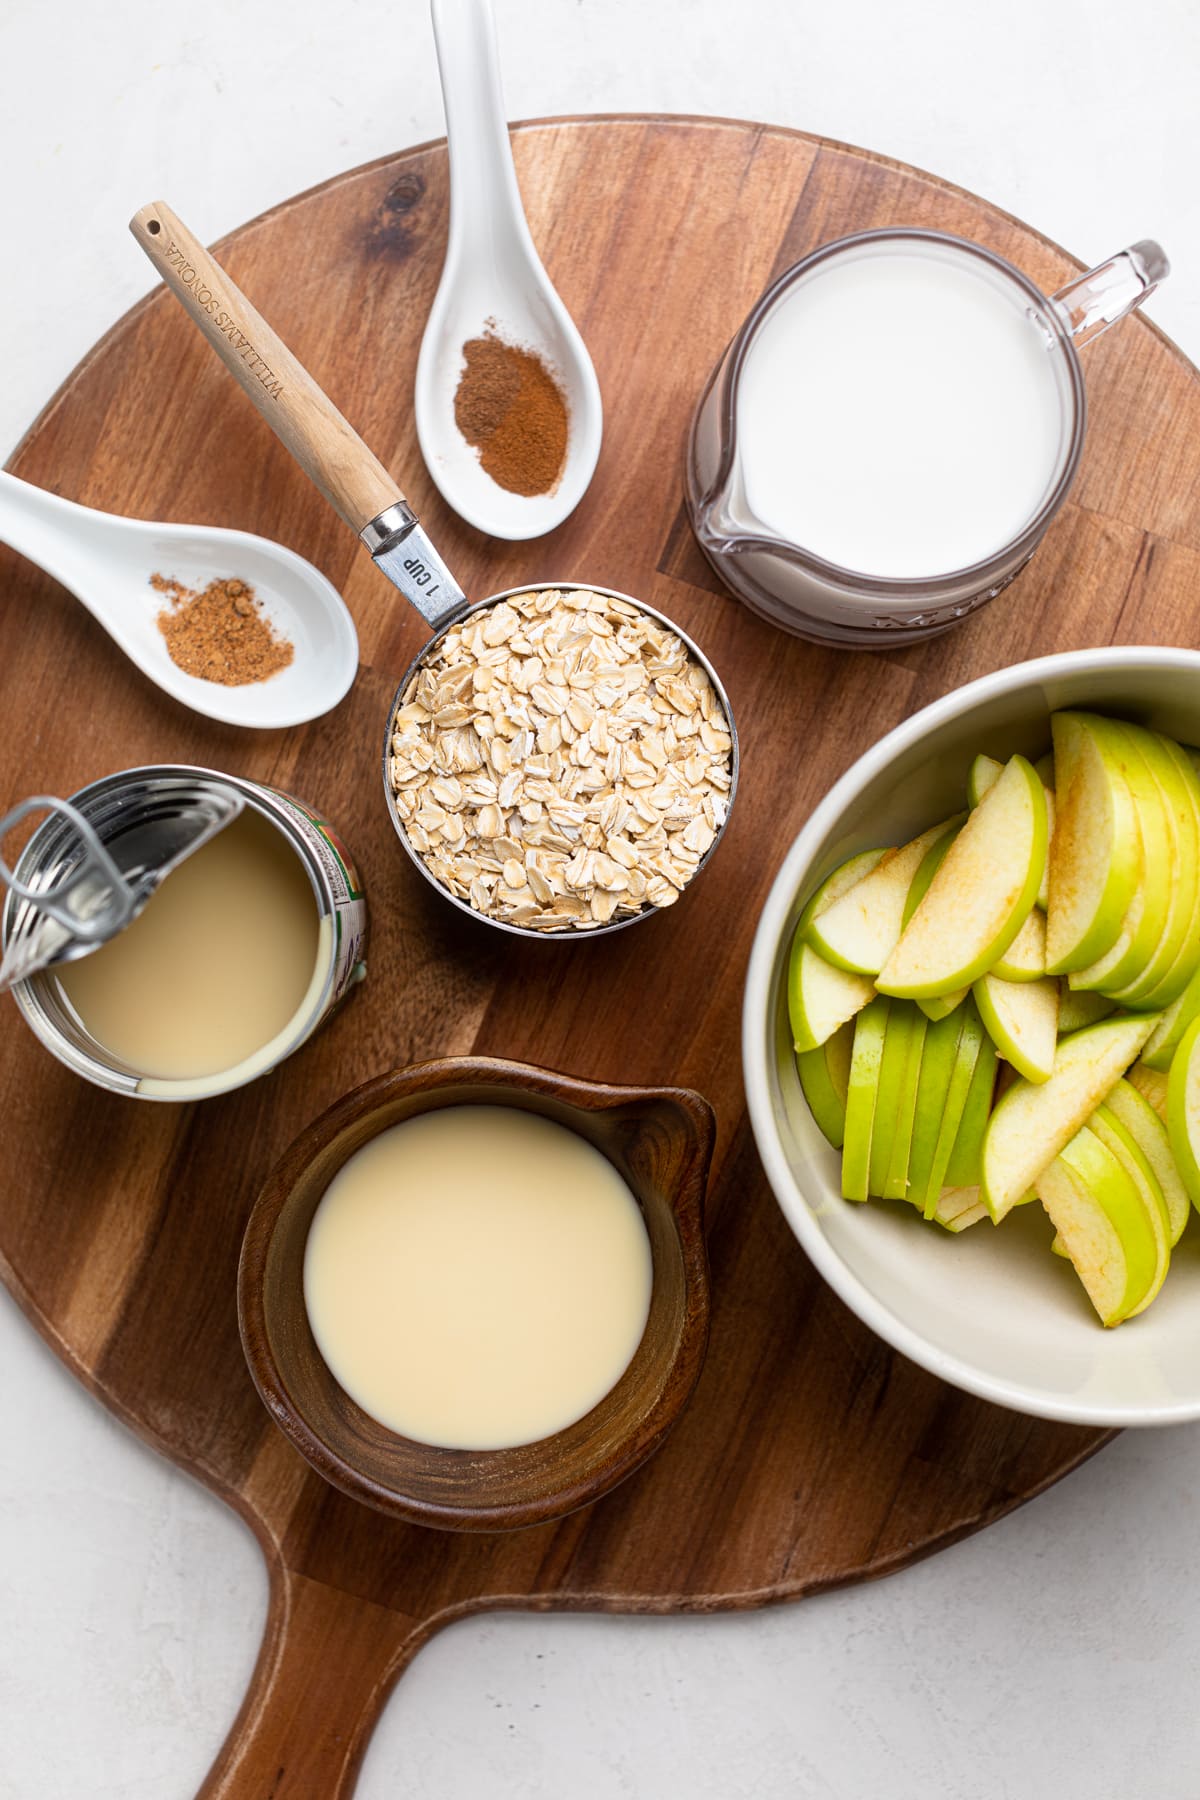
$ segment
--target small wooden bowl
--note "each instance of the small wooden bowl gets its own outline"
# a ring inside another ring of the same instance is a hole
[[[355,1499],[412,1522],[446,1529],[492,1531],[534,1525],[570,1512],[608,1492],[658,1449],[695,1388],[704,1359],[709,1321],[708,1265],[703,1232],[703,1200],[716,1129],[709,1104],[692,1090],[610,1087],[503,1060],[467,1056],[420,1064],[376,1078],[336,1102],[293,1142],[269,1177],[251,1213],[242,1247],[238,1283],[239,1325],[250,1374],[277,1425],[324,1478]],[[327,1185],[350,1156],[377,1133],[418,1113],[464,1104],[499,1104],[534,1111],[576,1131],[606,1155],[623,1176],[642,1208],[652,1250],[652,1289],[647,1329],[629,1367],[610,1393],[582,1419],[548,1438],[509,1449],[475,1452],[432,1446],[395,1434],[363,1411],[340,1387],[317,1350],[303,1296],[303,1261],[310,1224]]]

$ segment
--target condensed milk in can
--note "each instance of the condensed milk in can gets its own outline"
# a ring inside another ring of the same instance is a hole
[[[13,983],[13,997],[35,1035],[66,1066],[104,1089],[145,1099],[185,1102],[227,1092],[262,1076],[303,1044],[364,976],[368,910],[352,857],[327,822],[296,797],[244,778],[186,765],[154,765],[107,776],[75,794],[69,802],[122,872],[168,861],[182,811],[211,799],[226,821],[174,867],[137,916],[95,950],[85,937],[58,950],[52,963]],[[55,891],[61,874],[79,860],[81,840],[63,812],[43,820],[22,852],[13,874],[24,892],[9,892],[0,923],[0,939],[7,951],[46,924],[35,902],[39,886]],[[172,997],[162,1018],[153,1016],[159,987]],[[199,997],[195,1018],[188,1015],[187,993]],[[199,932],[194,952],[187,932],[194,922]]]

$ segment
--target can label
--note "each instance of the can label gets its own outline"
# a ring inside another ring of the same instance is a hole
[[[319,1024],[343,1001],[354,986],[365,977],[368,922],[365,895],[358,872],[349,851],[327,821],[295,797],[275,788],[263,788],[295,824],[297,833],[314,856],[325,877],[332,902],[332,920],[334,932],[334,962],[333,981],[328,1003]]]

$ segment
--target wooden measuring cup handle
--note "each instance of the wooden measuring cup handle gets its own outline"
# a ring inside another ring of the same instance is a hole
[[[429,1631],[422,1622],[306,1577],[276,1563],[272,1570],[270,1611],[260,1655],[248,1693],[222,1749],[197,1794],[199,1800],[350,1800],[371,1732],[396,1679]]]
[[[135,238],[261,414],[331,504],[356,534],[391,506],[405,501],[399,486],[273,330],[167,205],[156,201],[140,209],[129,224]]]

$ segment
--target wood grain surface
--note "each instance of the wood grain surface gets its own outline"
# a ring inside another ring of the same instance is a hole
[[[781,130],[720,121],[631,118],[538,123],[514,130],[515,159],[535,239],[593,354],[606,403],[606,439],[591,491],[554,535],[529,545],[490,542],[453,519],[422,469],[409,407],[419,338],[438,278],[448,216],[446,151],[432,145],[348,174],[248,225],[220,246],[221,259],[403,486],[468,592],[477,598],[526,580],[584,579],[634,592],[678,619],[718,666],[744,738],[742,793],[714,865],[670,913],[638,930],[579,945],[504,942],[443,906],[402,854],[383,806],[378,767],[385,708],[424,630],[265,427],[170,295],[160,291],[121,321],[53,399],[11,462],[16,473],[71,498],[132,515],[217,522],[269,533],[313,559],[343,591],[360,629],[363,665],[353,692],[331,717],[289,734],[250,736],[191,716],[140,677],[62,588],[0,550],[1,797],[74,789],[110,769],[167,758],[209,764],[290,787],[325,811],[358,857],[374,919],[370,977],[353,1001],[288,1064],[242,1093],[188,1108],[139,1104],[93,1090],[56,1065],[7,1008],[0,1052],[0,1102],[9,1154],[0,1228],[4,1279],[61,1357],[117,1414],[233,1504],[256,1530],[272,1572],[270,1621],[250,1695],[202,1792],[247,1800],[345,1797],[388,1687],[425,1638],[449,1620],[486,1607],[678,1611],[753,1606],[888,1572],[998,1517],[1074,1467],[1103,1437],[997,1410],[948,1388],[888,1350],[844,1309],[806,1263],[766,1188],[745,1118],[739,1058],[740,990],[756,915],[786,847],[830,782],[882,731],[959,682],[1032,654],[1108,641],[1190,643],[1200,575],[1200,385],[1183,357],[1145,322],[1130,322],[1087,351],[1090,437],[1075,493],[1028,569],[1001,599],[946,638],[875,657],[821,649],[778,635],[717,589],[682,517],[681,456],[691,408],[708,371],[766,281],[823,239],[882,224],[938,225],[992,245],[1050,290],[1078,267],[1059,249],[981,201],[883,159]],[[710,1356],[694,1400],[664,1450],[609,1497],[555,1525],[469,1539],[384,1519],[323,1484],[269,1422],[243,1364],[234,1309],[240,1232],[260,1183],[296,1130],[356,1082],[417,1058],[474,1051],[518,1058],[601,1080],[694,1087],[713,1103],[720,1129],[708,1206],[713,1305]]]

